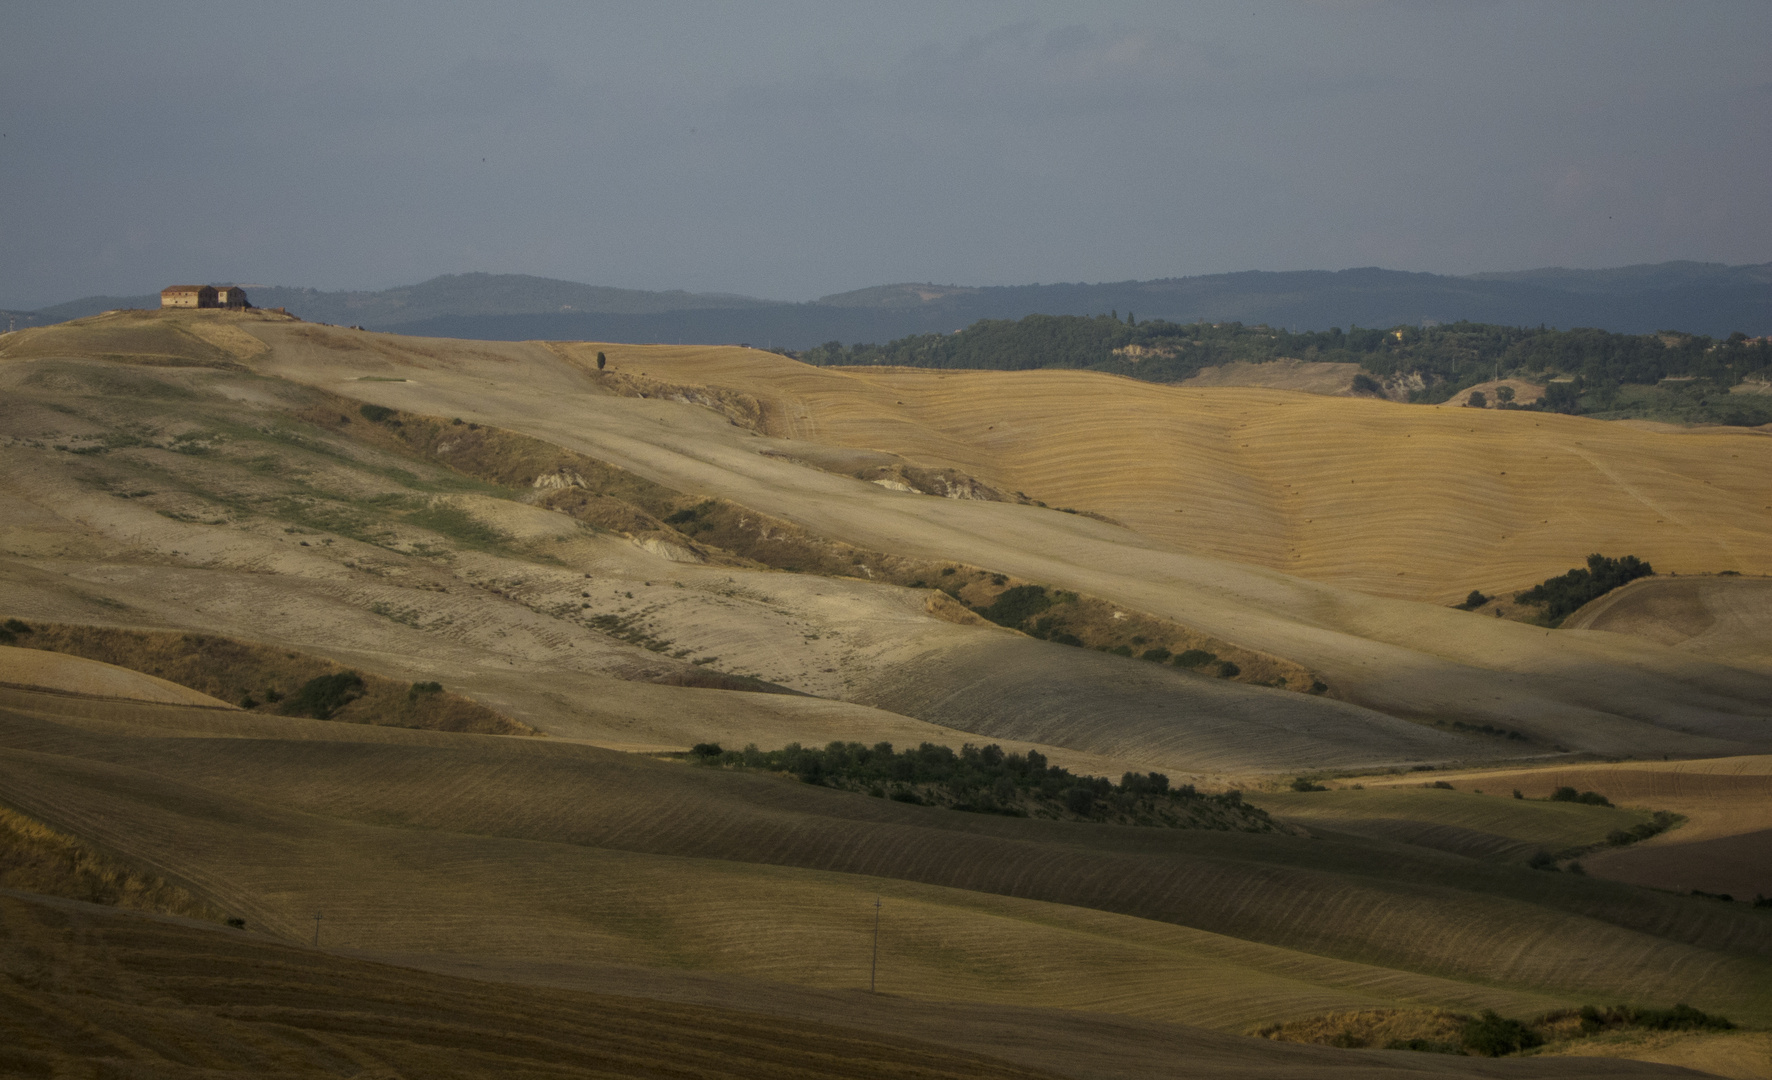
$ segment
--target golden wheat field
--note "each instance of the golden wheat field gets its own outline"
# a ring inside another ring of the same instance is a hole
[[[755,349],[445,341],[312,325],[269,312],[120,312],[0,338],[0,989],[9,1003],[4,1068],[45,1075],[362,1075],[1603,1076],[1747,1075],[1772,1015],[1772,911],[1754,906],[1772,848],[1772,670],[1765,665],[1768,446],[1762,434],[1660,432],[1531,412],[1443,409],[1237,385],[1161,386],[1084,373],[816,369]],[[996,746],[1110,781],[1147,769],[1245,816],[1185,829],[959,810],[704,761],[690,747],[833,742]],[[1327,1030],[1347,1015],[1456,1032],[1487,1010],[1550,1029],[1583,1005],[1665,1010],[1680,1003],[1733,1021],[1736,1031],[1553,1037],[1541,1050],[1503,1058],[1282,1042],[1254,1032]],[[1451,609],[1470,590],[1520,590],[1593,552],[1640,555],[1663,571],[1582,609],[1560,629]],[[1030,595],[1060,627],[986,617]],[[1220,373],[1219,383],[1340,378],[1315,371]],[[1613,806],[1549,800],[1563,785],[1604,793]]]
[[[1763,479],[1772,464],[1772,442],[1759,432],[1666,434],[1552,414],[1484,411],[1332,398],[1253,387],[1170,387],[1082,372],[939,372],[908,369],[817,369],[757,351],[583,346],[570,355],[605,349],[614,363],[665,379],[726,386],[752,394],[762,403],[769,432],[786,438],[885,452],[960,469],[1002,489],[1026,492],[1050,504],[1104,513],[1139,532],[1192,550],[1385,595],[1453,603],[1469,591],[1520,588],[1579,564],[1589,551],[1630,552],[1677,573],[1772,573],[1772,503]]]

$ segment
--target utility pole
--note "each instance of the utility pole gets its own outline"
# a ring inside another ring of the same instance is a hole
[[[877,973],[878,947],[880,920],[881,898],[877,895],[875,904],[876,912],[876,920],[874,926],[872,960],[870,970],[870,994],[875,992]]]
[[[315,922],[314,945],[317,949],[320,943],[320,924],[323,916],[320,912],[316,912],[313,916]]]

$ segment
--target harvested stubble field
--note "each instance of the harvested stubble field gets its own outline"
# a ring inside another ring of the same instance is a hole
[[[1467,409],[1333,398],[1268,389],[1171,387],[1077,371],[986,372],[810,367],[767,353],[729,349],[670,349],[598,344],[574,347],[581,353],[605,349],[612,364],[669,380],[731,387],[760,400],[771,435],[886,452],[965,471],[1006,492],[1022,491],[1049,504],[1101,512],[1144,534],[1197,551],[1382,594],[1450,603],[1472,588],[1495,592],[1526,587],[1572,566],[1570,550],[1635,551],[1669,572],[1772,572],[1772,508],[1766,505],[1763,477],[1772,464],[1772,445],[1758,432],[1659,433],[1554,414]]]
[[[9,336],[0,350],[0,615],[48,630],[36,644],[195,685],[229,709],[0,688],[0,802],[16,820],[126,880],[157,883],[249,928],[190,931],[274,950],[311,939],[317,910],[328,947],[504,983],[491,992],[375,968],[443,1019],[480,993],[483,1030],[532,1000],[511,986],[624,987],[640,998],[751,1005],[811,1023],[839,1014],[874,1032],[917,1030],[946,1048],[1001,1058],[959,1072],[1050,1067],[1066,1075],[1670,1075],[1625,1061],[1574,1066],[1273,1045],[1237,1033],[1337,1012],[1445,1008],[1523,1016],[1590,1003],[1693,1004],[1754,1026],[1772,1021],[1772,924],[1763,911],[1638,887],[1600,864],[1728,831],[1720,807],[1751,792],[1628,791],[1608,778],[1568,780],[1612,795],[1617,809],[1496,798],[1509,785],[1538,798],[1597,754],[1722,757],[1771,749],[1772,673],[1648,634],[1546,630],[1447,609],[1469,589],[1528,585],[1598,549],[1639,554],[1663,568],[1756,569],[1767,519],[1737,498],[1762,449],[1546,417],[1409,407],[1254,390],[1157,387],[1079,373],[821,372],[754,350],[449,342],[344,331],[265,314],[125,313]],[[1164,770],[1175,783],[1269,788],[1295,775],[1440,767],[1351,790],[1249,796],[1311,834],[1262,836],[972,815],[622,752],[834,740],[1032,748],[1078,773]],[[166,1007],[127,1024],[186,1024],[201,1044],[260,1047],[215,1068],[310,1070],[317,1060],[235,1015],[224,1030]],[[971,611],[1020,586],[1043,586],[1093,648],[991,625]],[[1589,878],[1527,868],[1531,850],[1582,847],[1662,809],[1688,816],[1686,826],[1630,848],[1588,856]],[[258,690],[349,669],[371,690],[329,721],[285,715]],[[125,1017],[114,997],[75,1000],[27,966],[0,987],[28,1006]],[[218,993],[209,944],[183,937],[149,965],[197,996]],[[716,1065],[658,1054],[659,1070],[768,1072],[719,1035]],[[481,1047],[462,1074],[539,1071],[523,1049]],[[351,1024],[430,1048],[435,1038],[353,1003]],[[326,1046],[369,1069],[392,1043],[351,1041],[324,1019]],[[444,699],[407,690],[434,681],[459,698],[455,721],[404,715]],[[134,1052],[78,1041],[39,1049],[61,1064]],[[1186,649],[1237,659],[1238,674],[1163,662]],[[878,996],[864,996],[876,898],[882,899]],[[567,1047],[561,1074],[604,1068]]]
[[[702,969],[819,986],[854,985],[866,950],[870,895],[884,892],[898,914],[881,947],[887,988],[898,994],[1107,1010],[1237,1029],[1265,1017],[1403,1002],[1530,1009],[1595,999],[1683,999],[1749,1019],[1770,1010],[1772,927],[1748,910],[1728,918],[1701,901],[1638,894],[1624,886],[1487,865],[1401,844],[1000,819],[893,803],[766,776],[690,768],[556,741],[517,740],[279,719],[273,737],[254,738],[258,717],[17,693],[5,714],[0,784],[22,811],[194,888],[253,925],[298,938],[311,910],[325,909],[335,943],[372,952],[593,961]]]
[[[1564,628],[1626,634],[1687,652],[1757,670],[1772,670],[1772,579],[1728,575],[1707,576],[1657,577],[1641,579],[1591,602],[1565,620]]]
[[[1061,1011],[950,1004],[930,1007],[884,995],[783,993],[759,984],[645,985],[653,997],[547,984],[494,984],[294,947],[253,934],[0,893],[0,991],[9,1006],[0,1017],[0,1065],[21,1075],[336,1076],[344,1069],[393,1077],[816,1077],[1012,1080],[1059,1076],[1090,1078],[1162,1074],[1183,1078],[1386,1077],[1655,1078],[1692,1074],[1632,1061],[1503,1061],[1343,1051],[1270,1043],[1202,1030],[1121,1019],[1095,1023]],[[745,1000],[745,1011],[699,999]],[[623,973],[606,971],[600,982],[621,985]]]
[[[1564,802],[1513,800],[1507,777],[1478,776],[1474,782],[1497,785],[1462,791],[1437,790],[1425,784],[1309,792],[1276,792],[1252,796],[1250,800],[1277,817],[1313,827],[1396,841],[1476,857],[1524,861],[1537,851],[1557,851],[1603,844],[1609,833],[1652,821],[1651,812]]]
[[[1433,774],[1462,788],[1469,786],[1496,793],[1518,788],[1531,799],[1546,799],[1558,786],[1598,791],[1623,808],[1653,808],[1677,813],[1687,819],[1679,828],[1634,845],[1599,850],[1581,858],[1590,874],[1684,894],[1696,889],[1746,902],[1758,895],[1772,896],[1772,758],[1761,755],[1699,760],[1598,763],[1472,773]],[[1402,782],[1393,778],[1366,778],[1366,785]]]

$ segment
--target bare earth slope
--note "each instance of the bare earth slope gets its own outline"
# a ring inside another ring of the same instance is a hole
[[[1767,679],[1644,644],[1562,635],[1422,604],[1381,598],[1273,571],[1182,551],[1149,536],[1085,518],[1005,503],[942,499],[890,491],[758,452],[772,446],[716,413],[667,400],[639,400],[600,395],[595,377],[559,363],[544,349],[496,363],[431,362],[415,353],[395,360],[320,348],[269,323],[253,329],[278,345],[264,369],[415,410],[500,423],[611,460],[684,491],[715,493],[867,547],[951,558],[1119,601],[1320,670],[1340,695],[1376,711],[1516,728],[1564,744],[1613,753],[1726,752],[1767,740]],[[700,351],[715,377],[741,361],[766,365],[784,361],[746,350]],[[961,375],[885,373],[894,393],[913,394],[919,379],[932,395]],[[1761,522],[1735,499],[1718,502],[1720,521],[1706,535],[1728,536],[1726,521]],[[969,408],[1002,413],[991,391],[962,395]],[[364,374],[407,371],[409,382],[358,382]],[[626,362],[645,366],[683,352],[662,348]],[[832,404],[832,410],[870,409],[866,394]],[[1396,422],[1419,424],[1432,410],[1404,410]],[[854,378],[800,366],[810,380]],[[1073,400],[1097,382],[1066,387],[1062,400]],[[1303,398],[1335,407],[1366,406],[1356,401]],[[811,424],[807,404],[784,423]],[[700,361],[687,356],[671,373],[682,375]],[[1125,382],[1140,392],[1184,393]],[[1287,396],[1278,412],[1305,407]],[[1688,448],[1676,442],[1669,451],[1677,460]],[[1761,444],[1741,447],[1752,458]],[[1195,391],[1205,395],[1257,392]]]

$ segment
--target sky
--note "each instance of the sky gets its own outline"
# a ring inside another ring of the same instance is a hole
[[[733,292],[792,301],[901,280],[983,285],[1142,279],[1246,270],[1386,268],[1444,273],[1693,260],[1738,264],[1772,262],[1772,16],[1765,1],[1705,3],[1317,0],[1297,3],[995,2],[526,3],[110,2],[0,0],[0,307],[25,309],[94,294],[133,295],[184,281],[379,289],[458,272],[525,273],[628,288]]]

